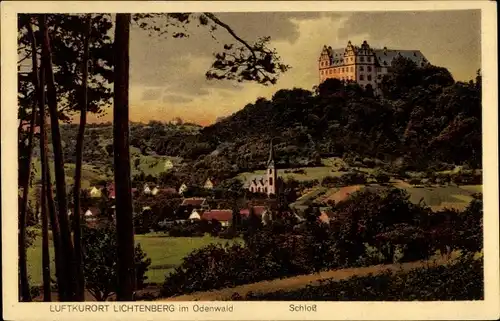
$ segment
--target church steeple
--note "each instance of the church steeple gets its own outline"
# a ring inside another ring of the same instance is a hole
[[[275,164],[275,160],[274,149],[273,144],[271,139],[269,154],[269,158],[267,164],[267,171],[266,190],[268,195],[274,194],[275,195],[276,193],[277,175]]]
[[[269,158],[267,164],[268,168],[273,167],[274,169],[275,165],[274,154],[274,149],[272,139],[270,143]]]

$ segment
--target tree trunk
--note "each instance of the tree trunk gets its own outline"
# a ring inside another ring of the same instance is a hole
[[[82,70],[82,82],[80,121],[76,145],[76,165],[75,170],[74,193],[73,231],[73,240],[75,251],[75,263],[77,271],[78,291],[76,299],[79,301],[84,301],[84,295],[85,287],[84,282],[81,237],[81,223],[80,200],[81,181],[83,156],[83,147],[86,123],[87,105],[88,70],[89,50],[89,42],[91,27],[91,15],[89,15],[86,22],[85,32],[84,36]]]
[[[20,208],[19,227],[19,266],[20,288],[21,300],[27,302],[31,301],[30,288],[28,280],[26,256],[26,230],[27,208],[29,185],[31,174],[31,163],[33,147],[34,132],[36,117],[36,102],[33,103],[32,112],[30,123],[30,128],[28,142],[28,158],[27,158],[25,171],[26,175],[25,179],[22,183],[23,191],[22,200]],[[32,63],[33,84],[36,91],[39,91],[38,84],[38,68],[36,52],[36,42],[30,21],[27,25],[28,32],[31,39]]]
[[[53,301],[51,299],[51,288],[50,265],[49,243],[48,236],[48,222],[47,203],[46,182],[42,179],[41,205],[42,234],[42,259],[43,281],[43,293],[44,301],[47,302]]]
[[[42,199],[46,201],[45,209],[50,220],[52,232],[52,236],[54,247],[56,268],[55,272],[58,285],[59,295],[59,300],[66,298],[66,291],[67,287],[65,281],[65,275],[62,260],[62,253],[60,237],[59,223],[56,214],[55,206],[52,191],[52,185],[50,171],[48,163],[48,138],[46,134],[45,98],[45,75],[43,65],[41,65],[39,73],[39,91],[37,96],[39,105],[40,135],[40,149],[41,169],[42,191],[41,195]],[[42,218],[42,245],[44,250],[45,246],[44,235],[44,223]],[[50,288],[50,277],[47,283],[44,278],[44,292],[47,285]],[[45,267],[44,256],[42,252],[42,266]],[[47,242],[48,240],[48,230],[47,232]],[[48,256],[46,261],[49,261]],[[50,261],[48,266],[50,268]],[[42,209],[42,215],[44,215]]]
[[[129,52],[130,14],[116,14],[114,49],[114,93],[113,126],[114,166],[116,201],[116,215],[118,258],[118,278],[117,301],[133,301],[135,284],[134,251],[134,233],[133,229],[132,204],[130,173],[129,130],[129,108],[128,104],[129,96]]]
[[[61,240],[59,222],[56,212],[52,190],[53,190],[49,165],[48,164],[48,138],[45,131],[46,125],[45,113],[44,109],[40,109],[40,132],[42,180],[46,185],[45,191],[47,200],[47,208],[51,226],[54,249],[55,254],[56,276],[58,286],[59,298],[60,302],[66,300],[67,296],[67,277],[64,269],[62,244]]]
[[[52,67],[51,51],[48,30],[46,26],[46,15],[40,14],[40,29],[43,41],[42,46],[42,62],[46,74],[47,86],[47,94],[49,110],[55,166],[56,190],[60,228],[61,244],[64,256],[63,260],[67,287],[68,285],[68,297],[64,300],[73,301],[75,297],[77,284],[75,266],[73,245],[71,239],[71,233],[69,225],[66,183],[65,178],[64,163],[59,123],[57,105],[57,96],[54,77]]]

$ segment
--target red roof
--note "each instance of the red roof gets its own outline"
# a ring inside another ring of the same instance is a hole
[[[165,189],[160,189],[161,194],[162,193],[169,194],[176,194],[177,192],[178,191],[174,188],[163,188]]]
[[[116,196],[115,185],[113,184],[109,184],[107,187],[107,188],[109,195],[110,198],[115,198]],[[132,193],[137,191],[137,188],[131,188],[131,191]]]
[[[254,206],[253,209],[254,209],[254,213],[258,216],[262,216],[262,215],[266,209],[266,207],[264,206]],[[242,209],[241,211],[240,209],[240,214],[243,216],[249,216],[250,212],[250,209]]]
[[[210,220],[214,219],[218,221],[231,221],[232,219],[232,210],[211,210],[209,211],[205,211],[202,215],[202,219],[205,220]]]
[[[206,201],[206,199],[204,198],[186,198],[188,199],[184,199],[181,205],[182,206],[189,206],[187,205],[195,206],[199,206],[203,205]]]

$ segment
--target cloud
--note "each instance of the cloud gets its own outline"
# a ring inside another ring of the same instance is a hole
[[[173,116],[206,124],[214,121],[217,116],[230,114],[255,101],[257,97],[271,97],[278,89],[298,87],[311,90],[318,82],[317,60],[323,44],[342,49],[349,40],[358,45],[365,39],[374,47],[382,47],[421,50],[432,63],[449,69],[457,79],[469,79],[480,66],[480,13],[476,11],[428,12],[384,12],[328,13],[218,13],[219,18],[231,25],[238,34],[252,42],[259,36],[268,35],[272,36],[271,47],[275,47],[285,63],[291,65],[292,69],[281,77],[276,85],[267,87],[252,83],[236,83],[232,81],[207,81],[204,76],[213,61],[212,53],[220,51],[231,38],[222,29],[217,32],[217,41],[212,39],[209,32],[203,28],[190,28],[191,36],[186,39],[175,39],[148,37],[147,33],[132,27],[130,48],[131,92],[131,120],[159,119],[170,120]]]
[[[162,89],[160,88],[148,88],[148,89],[143,90],[141,100],[148,101],[161,99]]]
[[[193,101],[194,98],[190,97],[183,96],[177,95],[166,95],[168,96],[163,96],[162,101],[166,103],[175,103],[173,104],[182,103],[187,103]]]
[[[206,28],[189,25],[188,29],[189,37],[178,39],[156,36],[149,37],[149,33],[132,24],[130,45],[131,61],[130,65],[131,73],[131,83],[136,85],[152,87],[167,87],[169,92],[196,96],[209,94],[212,88],[219,89],[240,90],[244,87],[228,81],[205,80],[205,75],[214,60],[213,53],[223,51],[223,45],[227,43],[234,43],[235,41],[223,28],[219,28],[214,34],[216,38],[215,41]],[[254,43],[260,36],[270,36],[273,41],[279,41],[294,43],[300,38],[301,34],[296,21],[312,21],[321,18],[331,19],[340,15],[334,13],[312,12],[266,12],[264,13],[223,13],[217,14],[220,19],[229,25],[241,38]]]
[[[480,66],[481,14],[479,10],[457,10],[453,11],[426,11],[404,12],[358,12],[351,15],[339,33],[340,37],[346,37],[353,33],[359,33],[367,31],[371,40],[369,43],[371,46],[401,49],[415,49],[420,50],[432,64],[447,67],[457,80],[469,80]]]

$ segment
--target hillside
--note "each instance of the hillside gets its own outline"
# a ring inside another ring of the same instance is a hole
[[[461,164],[480,169],[482,156],[481,109],[481,75],[467,83],[454,81],[450,73],[444,68],[432,66],[418,67],[403,60],[395,64],[391,76],[386,76],[380,85],[382,96],[374,96],[371,88],[365,89],[354,83],[345,84],[331,78],[318,86],[314,92],[299,88],[278,90],[270,100],[260,98],[232,115],[210,126],[204,128],[191,124],[175,125],[152,121],[147,124],[131,124],[130,138],[133,154],[148,157],[172,157],[176,160],[183,160],[184,165],[173,171],[185,179],[189,176],[201,181],[211,176],[221,179],[231,178],[241,173],[263,169],[268,156],[269,141],[273,138],[278,166],[283,168],[302,167],[322,167],[324,159],[334,157],[341,158],[351,165],[366,159],[374,160],[394,171],[406,171],[447,170]],[[84,158],[87,162],[111,166],[112,161],[112,124],[88,125]],[[67,125],[63,131],[66,159],[73,163],[76,132],[76,125]],[[158,170],[148,171],[154,175]]]

